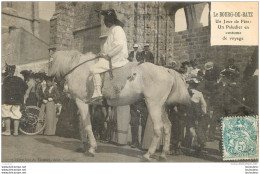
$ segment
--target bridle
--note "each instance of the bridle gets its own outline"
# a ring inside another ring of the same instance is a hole
[[[62,80],[63,79],[69,74],[72,73],[75,69],[84,64],[90,61],[92,61],[96,59],[100,58],[100,56],[95,56],[97,57],[92,58],[81,63],[77,65],[70,70],[65,74],[62,76]]]

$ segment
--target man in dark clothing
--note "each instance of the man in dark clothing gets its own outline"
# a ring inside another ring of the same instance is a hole
[[[154,57],[152,53],[149,49],[149,44],[146,44],[144,47],[144,51],[141,52],[141,62],[147,62],[154,63]]]
[[[238,102],[243,100],[241,98],[240,85],[240,81],[239,76],[240,78],[240,72],[237,66],[235,65],[234,64],[234,59],[228,59],[228,65],[225,69],[220,72],[221,81],[223,85],[223,104],[224,108],[225,116],[227,116],[231,114],[236,114],[241,106],[242,105]]]
[[[7,65],[6,69],[7,75],[5,79],[3,80],[2,89],[2,116],[5,120],[5,125],[6,129],[5,132],[2,132],[3,135],[11,135],[10,125],[11,123],[11,119],[15,120],[14,121],[14,131],[13,135],[17,136],[18,132],[19,122],[22,115],[20,111],[20,107],[24,102],[24,95],[27,88],[27,86],[25,82],[20,78],[16,76],[14,76],[15,69],[15,65]]]
[[[128,60],[131,62],[140,62],[141,60],[141,54],[138,50],[138,44],[134,44],[133,49],[134,47],[134,51],[131,51],[129,55]]]
[[[218,119],[223,115],[221,114],[222,108],[222,101],[221,103],[222,97],[220,91],[219,84],[217,83],[219,76],[220,69],[212,62],[207,62],[205,65],[204,85],[205,87],[204,89],[205,99],[208,104],[209,118],[209,122],[210,126],[209,131],[209,140],[212,141],[215,139],[215,132],[217,124]]]
[[[186,121],[187,114],[186,112],[188,108],[184,105],[172,105],[168,107],[168,111],[169,119],[170,120],[172,125],[171,134],[171,143],[172,147],[170,153],[170,154],[175,155],[181,155],[182,153],[181,149],[181,145],[184,145],[184,133],[185,133],[184,129]]]
[[[137,102],[131,105],[130,106],[131,121],[130,121],[132,137],[132,143],[131,148],[140,147],[141,143],[143,138],[145,125],[147,118],[148,115],[146,106],[144,100]],[[141,137],[139,137],[139,128],[141,125],[142,129]],[[141,138],[141,142],[139,144],[139,141]]]

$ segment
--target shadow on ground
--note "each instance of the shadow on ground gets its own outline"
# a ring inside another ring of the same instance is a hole
[[[144,153],[144,152],[132,149],[123,148],[125,147],[123,146],[113,146],[100,144],[96,152],[99,153],[114,153],[123,155],[137,158],[143,155]],[[59,142],[48,140],[50,139],[42,138],[35,138],[35,140],[41,143],[46,144],[52,145],[55,147],[64,149],[76,152],[80,152],[83,153],[82,151],[78,151],[79,148],[82,147],[82,143],[81,142],[71,141],[63,141]]]
[[[218,150],[207,148],[204,149],[207,151],[196,151],[188,149],[183,149],[185,155],[190,156],[197,158],[203,159],[211,162],[221,162],[222,160]]]
[[[98,145],[97,153],[115,153],[128,156],[132,157],[136,157],[137,158],[144,154],[145,153],[137,150],[124,148],[119,146],[108,146],[100,145],[99,147]]]
[[[49,140],[45,138],[35,138],[36,141],[40,142],[40,143],[53,145],[55,147],[64,149],[74,151],[78,148],[82,146],[82,143],[81,142],[71,141],[64,141],[58,142]]]

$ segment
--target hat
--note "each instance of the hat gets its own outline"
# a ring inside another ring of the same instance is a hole
[[[32,75],[32,71],[30,70],[31,71],[27,70],[23,70],[19,73],[21,74],[25,77],[26,75],[26,77],[30,75],[31,73]]]
[[[148,43],[143,46],[145,47],[149,47],[149,44]]]
[[[124,24],[119,20],[118,19],[114,9],[111,9],[107,10],[101,10],[100,13],[102,15],[110,21],[114,23],[116,25],[120,25],[118,26],[124,27]]]
[[[206,70],[209,70],[213,68],[214,63],[212,62],[207,62],[204,66]]]
[[[98,39],[107,39],[108,35],[102,35],[98,37],[100,38]]]
[[[138,48],[139,47],[138,44],[134,44],[133,48]]]
[[[10,65],[6,64],[6,72],[10,72],[15,71],[16,67],[15,65]]]

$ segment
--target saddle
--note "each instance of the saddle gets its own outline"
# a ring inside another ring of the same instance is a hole
[[[112,72],[113,75],[111,77],[111,71],[107,71],[103,73],[100,74],[102,79],[102,93],[105,99],[114,99],[119,97],[122,90],[125,86],[127,81],[132,74],[132,70],[139,64],[135,62],[130,62],[125,65],[125,66],[118,68],[113,69]]]

